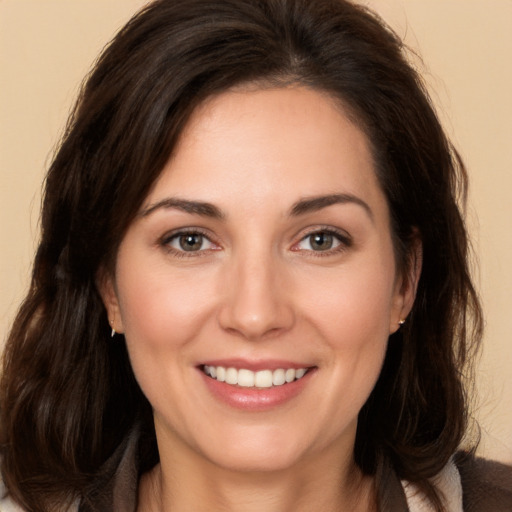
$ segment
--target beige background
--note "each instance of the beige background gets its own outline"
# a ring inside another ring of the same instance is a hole
[[[367,4],[378,10],[410,46],[418,50],[427,64],[421,67],[447,130],[465,158],[471,176],[471,190],[468,222],[480,263],[476,278],[483,301],[487,320],[483,357],[478,370],[479,405],[475,413],[481,424],[483,435],[481,450],[486,455],[512,463],[512,266],[509,261],[512,254],[512,105],[512,0],[366,0]],[[30,263],[38,236],[39,193],[45,169],[62,130],[69,109],[82,79],[102,47],[144,1],[140,0],[0,0],[0,344],[5,339],[10,321],[27,287]]]

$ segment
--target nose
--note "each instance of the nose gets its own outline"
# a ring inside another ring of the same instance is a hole
[[[295,316],[292,301],[291,291],[287,285],[283,266],[268,254],[257,256],[253,254],[249,256],[241,256],[237,261],[233,261],[225,276],[223,298],[218,317],[221,327],[225,330],[249,340],[263,339],[289,330],[295,322]]]

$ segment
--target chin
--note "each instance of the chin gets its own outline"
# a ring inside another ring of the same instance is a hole
[[[298,438],[294,439],[282,429],[277,432],[250,432],[225,437],[226,443],[218,442],[214,447],[209,446],[207,451],[203,452],[211,463],[226,470],[237,472],[259,472],[264,473],[282,471],[289,469],[297,465],[305,456],[303,446],[308,444]]]
[[[234,448],[227,453],[222,454],[222,456],[213,456],[210,460],[213,464],[227,471],[239,473],[272,473],[284,471],[292,468],[297,465],[300,461],[296,454],[287,454],[280,451],[273,450],[268,448],[255,452],[241,451]]]

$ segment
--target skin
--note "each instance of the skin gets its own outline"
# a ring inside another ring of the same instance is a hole
[[[385,197],[377,181],[367,136],[345,116],[341,107],[325,94],[301,87],[278,89],[229,91],[207,101],[192,117],[177,148],[122,241],[117,258],[115,276],[102,280],[101,292],[115,331],[124,333],[133,369],[141,387],[153,407],[161,464],[141,480],[139,510],[182,511],[250,511],[371,510],[376,507],[372,480],[360,474],[352,458],[358,414],[375,384],[384,359],[388,337],[412,308],[418,271],[405,277],[397,271],[390,229],[390,217]],[[232,408],[212,395],[198,366],[201,361],[237,357],[249,360],[282,359],[314,368],[300,393],[280,406],[257,412]],[[172,206],[168,198],[210,203],[221,213],[220,218]],[[343,194],[344,201],[293,212],[294,205],[306,199]],[[200,231],[198,251],[183,251],[178,233]],[[334,234],[325,244],[313,246],[312,233]]]

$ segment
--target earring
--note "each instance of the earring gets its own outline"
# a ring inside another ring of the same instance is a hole
[[[400,327],[401,326],[404,324],[405,324],[405,319],[400,319],[398,323]]]
[[[115,329],[113,325],[113,321],[111,320],[109,321],[111,328],[111,338],[113,338],[114,337],[116,333]]]

